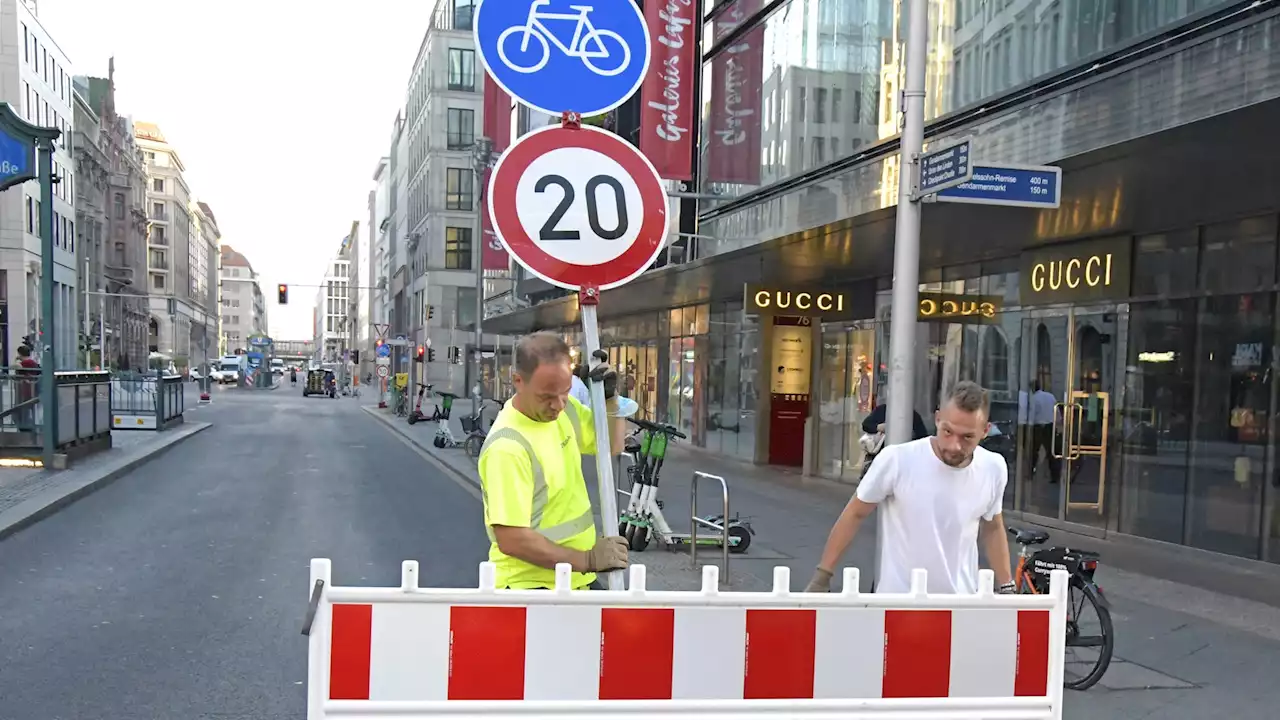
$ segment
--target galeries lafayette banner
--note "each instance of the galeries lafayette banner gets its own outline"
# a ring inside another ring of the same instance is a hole
[[[763,53],[764,29],[762,25],[751,29],[717,54],[712,60],[711,87],[705,90],[710,109],[706,131],[707,143],[704,175],[709,182],[759,185],[761,169],[761,99],[763,79]],[[713,46],[728,37],[745,21],[761,9],[761,0],[738,0],[713,21]]]
[[[692,180],[692,163],[694,110],[696,105],[694,94],[694,74],[697,70],[696,4],[691,0],[650,0],[646,5],[645,13],[653,53],[649,70],[642,87],[641,136],[640,149],[648,157],[662,178],[686,181]]]

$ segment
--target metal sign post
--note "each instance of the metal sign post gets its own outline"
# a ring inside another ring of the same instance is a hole
[[[585,343],[584,356],[588,358],[601,347],[597,314],[600,292],[625,285],[652,265],[662,250],[667,232],[669,207],[662,181],[648,160],[633,146],[609,132],[581,124],[579,115],[565,112],[561,125],[544,128],[524,136],[503,155],[492,173],[488,197],[496,233],[512,257],[534,275],[560,287],[578,291]],[[614,534],[618,521],[609,428],[602,383],[590,383],[597,444],[596,461],[603,534]],[[622,572],[608,573],[608,588],[622,589]]]

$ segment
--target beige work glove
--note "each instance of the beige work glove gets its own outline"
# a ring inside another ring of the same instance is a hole
[[[830,592],[833,573],[819,567],[815,571],[814,575],[803,591],[807,593],[823,593]]]
[[[599,572],[627,568],[629,563],[628,558],[628,544],[625,538],[617,536],[606,536],[598,538],[594,546],[586,552],[586,572]]]

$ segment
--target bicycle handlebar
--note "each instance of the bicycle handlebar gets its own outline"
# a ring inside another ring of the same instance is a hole
[[[653,423],[645,420],[632,417],[627,420],[643,429],[653,432],[659,432],[665,434],[674,436],[680,439],[687,439],[687,435],[683,433],[673,426],[668,424]]]

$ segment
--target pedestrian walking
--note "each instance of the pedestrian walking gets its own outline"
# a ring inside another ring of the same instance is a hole
[[[834,570],[865,519],[879,508],[879,522],[883,524],[877,592],[908,593],[913,569],[926,569],[929,593],[977,593],[979,541],[994,572],[1000,592],[1013,592],[1010,551],[1001,513],[1007,478],[1006,459],[979,446],[990,430],[988,393],[973,381],[957,383],[935,415],[936,435],[884,448],[862,478],[856,492],[832,528],[818,566],[805,592],[829,592]]]
[[[515,393],[496,416],[477,461],[483,489],[484,520],[490,541],[489,560],[496,565],[496,586],[502,588],[555,588],[555,565],[566,562],[573,567],[572,588],[598,587],[595,573],[628,567],[626,540],[611,533],[598,537],[582,467],[582,455],[597,453],[593,409],[570,396],[574,375],[586,376],[586,367],[572,368],[569,346],[554,333],[539,332],[524,337],[515,343],[513,377]],[[590,375],[603,381],[606,400],[605,409],[610,415],[610,447],[615,455],[623,446],[624,420],[618,418],[617,373],[603,362]],[[596,359],[608,359],[597,350]]]

